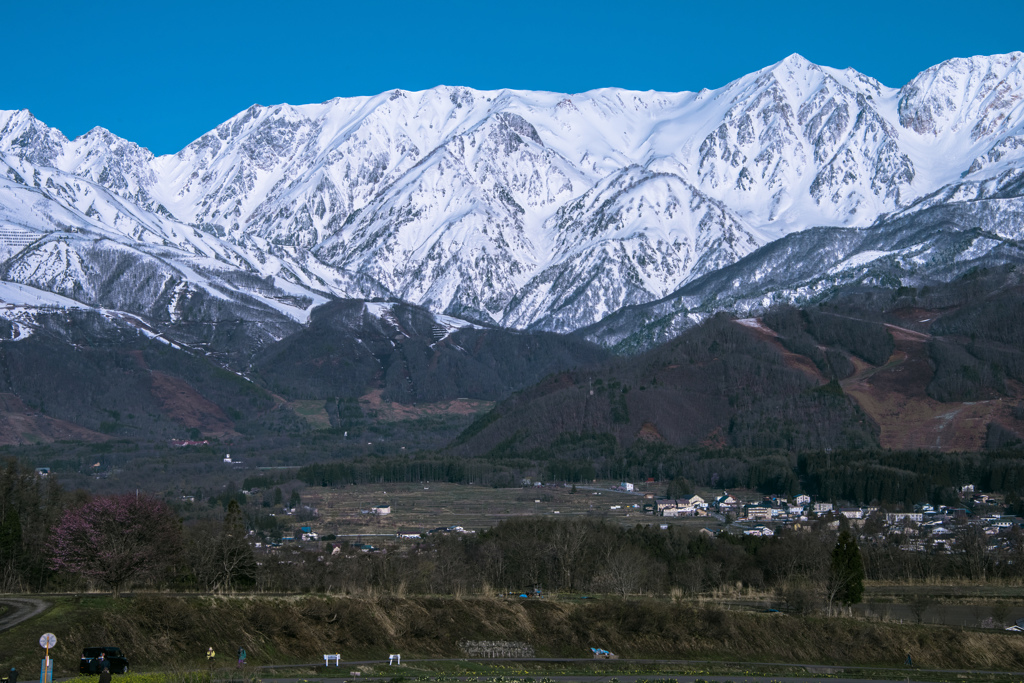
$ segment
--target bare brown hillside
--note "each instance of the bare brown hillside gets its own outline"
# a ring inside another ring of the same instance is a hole
[[[940,402],[927,395],[926,389],[934,374],[925,345],[930,336],[889,325],[897,349],[888,363],[881,367],[873,367],[856,358],[857,372],[841,383],[845,392],[856,399],[860,406],[879,424],[881,446],[892,449],[936,449],[950,451],[978,451],[984,448],[989,423],[995,421],[1013,423],[1012,410],[1019,395],[1019,386],[1008,382],[1008,388],[1015,393],[1010,396],[994,396],[983,400],[967,402]]]
[[[1020,423],[1013,417],[1013,409],[1024,394],[1019,383],[1011,381],[1006,382],[1007,395],[992,393],[980,400],[942,402],[928,396],[927,389],[935,374],[927,346],[933,335],[892,324],[885,324],[895,343],[895,350],[884,365],[874,366],[851,354],[849,358],[855,369],[853,374],[839,383],[843,391],[854,399],[880,428],[879,440],[882,448],[899,450],[932,449],[947,451],[979,451],[984,449],[989,425],[993,421],[1012,429]],[[779,340],[779,335],[757,318],[736,321],[778,349],[788,367],[797,368],[823,385],[828,380],[810,358],[787,349]],[[917,309],[912,317],[933,320],[942,313]]]
[[[77,440],[91,442],[102,441],[110,438],[103,434],[87,429],[66,421],[52,418],[42,414],[37,410],[28,408],[22,400],[12,393],[0,393],[0,445],[19,445],[39,443],[48,443],[65,440]]]

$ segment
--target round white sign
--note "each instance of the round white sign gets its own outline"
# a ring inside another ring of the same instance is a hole
[[[39,642],[41,647],[46,648],[53,648],[55,645],[57,640],[55,635],[51,633],[46,633],[41,636]]]

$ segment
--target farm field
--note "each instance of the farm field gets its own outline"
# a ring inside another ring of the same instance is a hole
[[[312,523],[319,534],[357,535],[419,533],[439,527],[460,526],[468,530],[479,530],[491,527],[503,519],[522,516],[597,517],[624,524],[677,524],[700,527],[720,524],[714,517],[684,518],[665,518],[642,514],[639,507],[644,499],[644,491],[630,493],[612,490],[609,482],[577,487],[576,493],[561,484],[515,488],[499,488],[431,482],[412,484],[354,485],[336,489],[311,487],[304,490],[302,502],[318,509],[319,517]],[[391,514],[375,516],[370,509],[386,503],[391,505]],[[651,490],[660,496],[664,489]]]

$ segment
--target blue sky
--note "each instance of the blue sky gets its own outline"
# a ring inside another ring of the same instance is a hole
[[[745,1],[676,2],[644,0],[569,2],[548,1],[346,2],[230,2],[181,0],[174,2],[38,2],[6,0],[3,13],[0,109],[26,109],[72,138],[99,124],[160,154],[174,152],[250,104],[318,102],[338,96],[367,95],[394,88],[418,90],[442,84],[494,89],[503,87],[574,92],[608,86],[645,90],[694,90],[714,88],[796,52],[821,65],[853,68],[898,87],[927,67],[949,58],[1024,50],[1024,1],[866,1],[853,3]]]

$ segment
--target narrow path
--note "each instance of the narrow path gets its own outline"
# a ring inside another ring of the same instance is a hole
[[[6,605],[11,608],[9,612],[0,617],[0,631],[7,630],[20,623],[36,616],[50,608],[51,604],[45,601],[34,598],[16,598],[0,597],[0,604]]]

